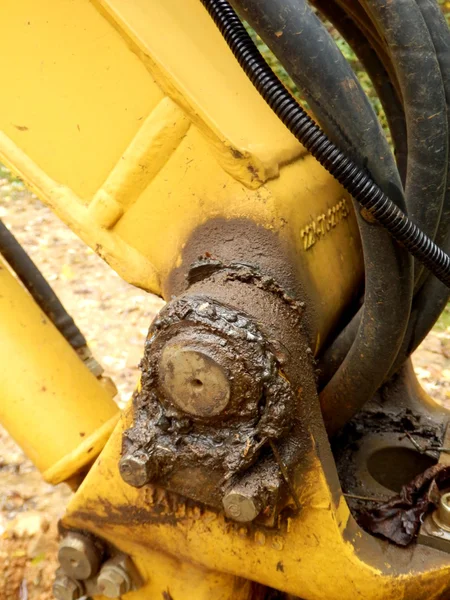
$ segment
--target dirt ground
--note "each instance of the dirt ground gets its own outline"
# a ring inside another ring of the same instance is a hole
[[[46,208],[0,165],[0,216],[34,259],[86,336],[91,349],[119,388],[118,401],[122,406],[128,399],[138,377],[137,366],[143,350],[143,344],[150,321],[162,305],[160,300],[125,283]],[[52,579],[56,563],[56,524],[71,493],[63,483],[55,488],[43,483],[37,471],[6,432],[0,428],[0,574],[0,600],[50,600]],[[421,346],[414,358],[417,373],[427,391],[438,400],[450,406],[450,317],[445,313],[438,325]]]

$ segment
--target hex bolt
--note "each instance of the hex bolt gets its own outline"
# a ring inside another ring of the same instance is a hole
[[[101,551],[98,549],[90,538],[80,533],[72,532],[63,538],[60,544],[58,554],[58,558],[61,568],[68,577],[78,580],[85,580],[97,573],[100,566],[101,556]]]
[[[117,598],[131,590],[132,584],[130,575],[122,565],[118,564],[113,559],[104,564],[97,579],[97,584],[98,592],[108,598]]]
[[[434,519],[438,526],[447,531],[450,531],[450,493],[446,493],[441,495],[438,509]]]
[[[139,488],[145,485],[157,476],[157,468],[143,453],[133,453],[123,456],[119,463],[119,469],[122,479],[131,486]]]
[[[226,516],[235,521],[244,523],[253,521],[257,517],[261,510],[261,505],[258,499],[254,497],[254,495],[244,489],[236,489],[228,492],[223,499],[223,504]]]
[[[52,589],[55,600],[77,600],[82,597],[84,590],[82,584],[62,573],[57,573]]]

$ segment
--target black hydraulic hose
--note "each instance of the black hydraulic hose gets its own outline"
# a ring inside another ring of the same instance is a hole
[[[356,200],[399,242],[440,280],[450,288],[450,257],[444,252],[390,200],[371,178],[368,172],[361,168],[334,145],[303,109],[278,79],[262,57],[234,11],[226,0],[201,0],[213,19],[236,58],[258,91],[286,126],[301,143]]]
[[[401,350],[393,366],[391,374],[395,373],[406,359],[417,347],[434,325],[450,298],[450,290],[429,273],[416,295],[413,302],[410,321]],[[429,31],[434,45],[442,76],[446,98],[448,128],[450,132],[450,37],[447,23],[438,5],[433,0],[416,0]],[[448,162],[446,191],[441,219],[436,236],[436,241],[446,252],[450,252],[450,152]]]
[[[401,181],[394,159],[376,116],[354,73],[321,21],[304,0],[283,0],[282,4],[268,0],[231,0],[237,7],[282,63],[312,108],[321,125],[331,138],[358,164],[366,163],[382,190],[392,197],[401,208],[405,208]],[[354,336],[350,349],[346,347],[345,360],[333,380],[323,391],[320,398],[328,432],[338,428],[342,421],[350,418],[381,385],[390,369],[400,349],[407,326],[412,296],[412,261],[406,250],[397,244],[383,228],[366,221],[355,205],[366,267],[364,306],[355,319]],[[379,338],[385,340],[385,351],[380,355]]]
[[[387,71],[376,51],[354,20],[337,4],[328,0],[312,0],[313,5],[329,20],[347,42],[358,58],[372,82],[385,112],[392,138],[398,170],[404,186],[406,176],[408,148],[407,143],[407,133],[405,116],[401,99],[398,95],[397,90],[391,81]],[[376,177],[378,184],[380,180]]]
[[[450,39],[449,28],[441,10],[434,0],[416,0],[418,6],[430,33],[435,50],[441,73],[446,101],[446,106],[447,128],[450,135]],[[444,203],[440,223],[436,234],[435,241],[438,245],[444,244],[450,229],[450,150],[447,157],[447,176]]]
[[[448,131],[450,134],[450,39],[449,28],[442,12],[435,0],[416,0],[418,6],[429,31],[436,54],[442,78],[447,108],[446,113]],[[445,250],[448,252],[449,248],[444,245],[450,229],[450,150],[447,157],[447,174],[445,195],[443,208],[440,223],[434,240],[436,244],[443,245]]]
[[[362,33],[374,49],[383,64],[396,91],[400,99],[401,96],[401,89],[398,80],[395,66],[385,44],[382,32],[375,28],[370,18],[363,7],[360,3],[361,0],[331,0],[331,2],[339,5],[345,13],[349,15],[358,26]]]
[[[390,0],[388,7],[385,0],[363,0],[363,4],[375,25],[383,32],[386,43],[395,65],[402,92],[408,131],[408,162],[406,186],[408,213],[416,224],[433,241],[440,221],[444,199],[447,173],[448,149],[448,136],[446,102],[442,76],[434,45],[428,28],[421,12],[415,0]],[[418,286],[422,269],[420,265],[416,265],[415,281]]]
[[[0,253],[7,262],[41,309],[75,350],[79,349],[87,345],[86,340],[72,318],[67,312],[53,290],[37,267],[20,244],[1,220],[0,222]]]
[[[389,376],[396,372],[433,326],[450,297],[449,289],[430,274],[424,271],[417,284],[407,331],[397,358],[391,368]],[[450,132],[450,113],[448,109],[450,102],[450,37],[447,23],[438,5],[432,0],[416,0],[429,31],[439,65],[446,97],[448,130]],[[352,321],[338,336],[324,353],[319,362],[320,383],[321,387],[333,376],[349,351],[357,331],[358,314]],[[358,54],[358,50],[351,42],[351,37],[342,25],[348,23],[350,13],[354,19],[360,12],[351,0],[343,1],[348,14],[334,3],[323,0],[314,1],[324,15],[336,26]],[[450,190],[449,181],[450,161],[447,165],[447,182],[443,208],[435,239],[435,243],[441,246],[447,254],[450,250]],[[370,68],[359,55],[370,76]],[[384,109],[389,120],[389,103]],[[378,340],[378,344],[385,346],[385,340]],[[377,87],[380,99],[384,102],[382,95]],[[376,83],[373,76],[372,81]]]
[[[268,0],[230,0],[280,60],[313,109],[320,124],[333,140],[339,140],[342,148],[361,164],[364,156],[370,156],[369,170],[385,192],[392,192],[389,183],[394,182],[401,188],[398,172],[379,124],[346,60],[342,56],[328,32],[303,0],[285,0],[281,3]],[[366,271],[364,306],[334,341],[319,363],[321,402],[328,430],[336,429],[342,421],[350,417],[376,390],[386,378],[401,347],[408,323],[412,292],[410,276],[412,264],[404,251],[385,235],[382,228],[371,225],[359,218]],[[332,2],[316,0],[314,3],[344,35],[366,68],[384,104],[397,150],[397,163],[403,171],[403,181],[406,173],[407,144],[406,127],[402,104],[382,62],[357,25],[338,5]],[[380,339],[385,350],[380,355]],[[336,115],[340,126],[336,132]],[[342,129],[346,135],[339,138]],[[331,385],[331,377],[337,375]],[[329,381],[330,387],[323,389]]]
[[[337,4],[328,0],[313,0],[313,4],[336,28],[351,47],[364,67],[372,82],[385,111],[394,144],[398,170],[404,183],[406,175],[407,161],[407,134],[405,117],[401,100],[398,96],[397,90],[390,80],[389,75],[377,53],[352,17],[348,14]],[[331,380],[350,351],[355,340],[361,323],[363,309],[360,309],[318,360],[319,391]],[[385,309],[395,314],[407,310],[399,300]],[[372,335],[376,354],[379,353],[379,339]],[[387,343],[391,344],[391,340],[384,335],[382,339]],[[371,319],[374,313],[369,306]],[[363,351],[367,357],[367,347]],[[437,280],[431,275],[432,281]],[[374,355],[370,351],[369,356]],[[367,373],[363,376],[367,379]]]

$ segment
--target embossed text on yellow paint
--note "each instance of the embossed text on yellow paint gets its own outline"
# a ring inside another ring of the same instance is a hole
[[[303,246],[305,250],[309,250],[315,243],[321,239],[337,225],[341,221],[349,216],[350,210],[346,199],[344,197],[335,205],[327,210],[328,211],[314,218],[301,230],[300,234],[303,241]]]

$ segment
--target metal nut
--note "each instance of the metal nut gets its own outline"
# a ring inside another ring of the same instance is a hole
[[[53,594],[56,600],[77,600],[82,597],[84,590],[82,584],[70,578],[63,574],[59,574],[56,578],[52,588]]]
[[[234,491],[232,490],[227,493],[223,499],[223,504],[226,516],[231,519],[238,522],[251,522],[257,517],[261,510],[260,504],[256,498],[244,491]]]
[[[142,454],[130,454],[125,456],[120,460],[119,469],[122,479],[131,486],[139,488],[145,485],[155,478],[157,474],[156,466],[145,456]]]
[[[67,576],[76,580],[85,580],[97,573],[100,565],[101,557],[101,553],[89,537],[76,533],[71,533],[64,537],[59,546],[58,557],[61,568]]]
[[[438,510],[433,513],[433,519],[440,528],[450,532],[450,493],[441,494]]]
[[[97,586],[99,593],[100,593],[108,598],[117,598],[131,590],[132,585],[130,576],[124,568],[117,564],[105,563],[101,570],[97,580]]]

